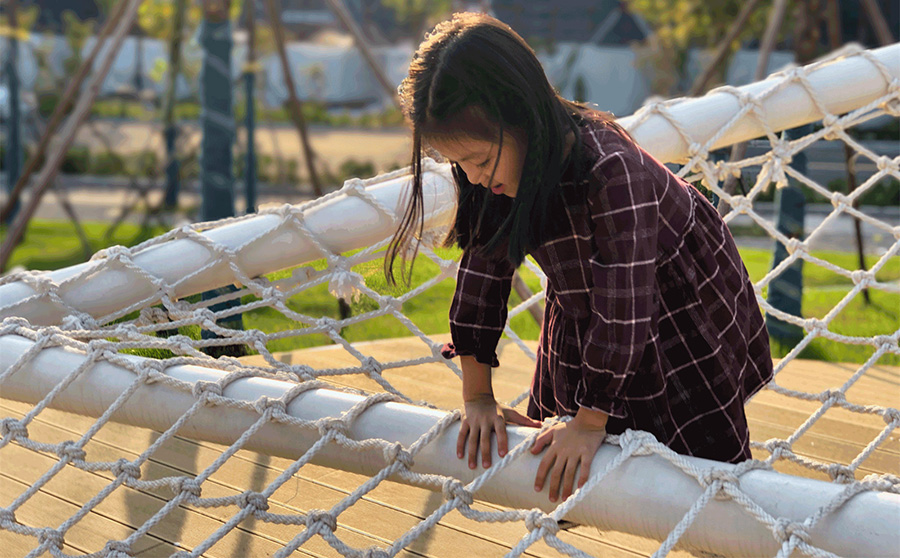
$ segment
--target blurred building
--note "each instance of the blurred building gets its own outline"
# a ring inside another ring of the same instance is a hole
[[[295,40],[305,41],[312,40],[323,33],[334,32],[346,32],[343,26],[325,0],[281,0],[281,22],[289,36]],[[380,0],[343,0],[347,9],[366,35],[367,40],[373,44],[393,43],[399,39],[402,31],[393,10],[383,5]],[[255,19],[259,24],[268,25],[268,17],[262,1],[253,2]],[[244,3],[244,10],[239,19],[240,28],[246,26],[246,10],[251,8],[249,3]]]
[[[556,0],[492,0],[491,7],[494,16],[509,25],[534,46],[563,42],[602,45],[628,45],[631,41],[643,41],[652,31],[639,16],[628,11],[626,2],[615,0],[570,0],[563,2]]]

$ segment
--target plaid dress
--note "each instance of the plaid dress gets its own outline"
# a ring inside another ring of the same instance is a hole
[[[569,167],[560,184],[561,204],[554,216],[562,231],[530,254],[548,277],[545,311],[527,415],[540,420],[551,415],[574,415],[581,406],[609,413],[607,432],[615,435],[629,428],[647,431],[678,453],[737,463],[751,457],[744,402],[773,376],[767,331],[748,275],[727,226],[704,196],[639,147],[603,124],[582,124],[584,174],[579,182]],[[513,266],[507,261],[495,261],[465,251],[449,316],[453,343],[446,347],[445,356],[474,355],[478,361],[498,366],[495,350],[506,321]]]

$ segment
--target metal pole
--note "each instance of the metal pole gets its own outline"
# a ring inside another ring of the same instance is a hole
[[[203,60],[201,70],[201,127],[202,131],[201,148],[201,221],[211,221],[235,216],[233,164],[232,150],[235,138],[235,126],[231,72],[232,30],[229,14],[230,0],[203,0],[204,18],[201,31],[201,44],[203,48]],[[241,346],[210,348],[210,354],[240,356],[245,349]],[[221,326],[233,329],[243,329],[242,316],[238,314],[216,322]],[[237,290],[232,284],[202,294],[202,300],[209,300]],[[239,305],[239,299],[210,306],[214,313]],[[217,337],[213,332],[201,330],[202,338],[207,339]]]
[[[255,36],[255,1],[249,0],[246,5],[248,37],[248,46],[247,57],[244,74],[246,105],[245,123],[247,138],[245,174],[245,192],[246,206],[245,213],[255,213],[257,209],[257,166],[255,148],[255,74],[257,70]]]
[[[177,207],[180,187],[179,179],[180,169],[180,163],[176,154],[176,142],[178,131],[175,121],[174,111],[176,102],[177,86],[177,78],[181,71],[181,60],[182,38],[187,0],[176,0],[172,35],[169,46],[170,62],[168,70],[168,80],[164,112],[164,137],[166,152],[166,187],[164,201],[164,208],[171,209]]]

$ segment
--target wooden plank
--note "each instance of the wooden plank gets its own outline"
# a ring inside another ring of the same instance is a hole
[[[806,433],[793,443],[793,451],[798,454],[821,462],[849,464],[861,453],[865,445],[857,444],[809,433]],[[886,452],[877,448],[860,466],[856,476],[860,480],[868,474],[874,473],[881,474],[888,473],[896,475],[900,473],[900,461],[894,453]],[[752,435],[758,439],[770,439],[775,438],[786,439],[793,433],[792,429],[760,420],[749,418],[749,423]]]
[[[361,502],[357,503],[339,517],[339,525],[361,525],[378,535],[380,546],[385,546],[414,526],[443,502],[440,495],[427,490],[385,481]],[[471,521],[454,511],[443,519],[431,532],[408,548],[413,552],[436,548],[463,550],[469,555],[502,555],[525,534],[524,524],[487,525]],[[300,473],[313,478],[297,477],[276,492],[271,501],[292,499],[299,494],[304,502],[315,501],[315,507],[328,508],[368,479],[361,476],[307,464]],[[247,488],[247,479],[252,478],[256,484],[252,489],[259,490],[289,465],[290,461],[241,451],[204,485],[204,498],[225,495],[210,492],[206,484],[234,481],[237,493]],[[630,545],[641,543],[643,551],[636,553],[633,548],[619,544],[619,534],[613,532],[597,533],[598,537],[581,534],[566,534],[572,544],[588,552],[605,556],[640,556],[658,547],[658,541],[629,536]],[[155,470],[143,478],[155,478],[176,474],[194,474],[194,460],[210,461],[220,454],[222,447],[211,444],[201,444],[192,451],[170,453],[167,443],[157,452],[155,460],[172,456],[182,468],[164,472]],[[135,429],[110,423],[98,433],[97,438],[110,435],[111,430],[118,430],[116,442],[133,446],[134,451],[124,456],[130,460],[149,443],[134,435]],[[488,540],[502,548],[473,547],[472,541],[460,541],[442,532],[446,529]],[[557,552],[542,541],[532,546],[527,556],[557,556]],[[110,455],[96,452],[97,448],[90,446],[88,459],[113,460],[123,456],[121,451]],[[63,413],[67,425],[80,422],[89,423],[89,419]],[[244,470],[247,465],[253,466],[266,461],[267,472]],[[477,503],[476,509],[496,510],[501,508]],[[193,445],[189,440],[172,440],[178,444]],[[692,555],[683,553],[672,555],[686,557]],[[169,491],[162,491],[161,496],[167,496]],[[339,494],[329,495],[328,489]],[[383,517],[383,525],[377,520]],[[49,410],[45,413],[59,413]]]
[[[132,531],[125,528],[121,522],[96,513],[89,513],[80,522],[78,528],[70,529],[65,537],[64,552],[74,554],[83,554],[102,549],[107,541],[126,538]],[[79,509],[81,505],[44,491],[40,491],[16,511],[16,517],[19,523],[36,527],[58,527]],[[24,548],[24,553],[3,551],[3,556],[23,556],[38,546],[35,538],[0,530],[0,543],[4,549]],[[27,489],[29,485],[7,475],[11,467],[5,467],[0,475],[0,496],[5,507]],[[156,555],[168,555],[179,550],[168,542],[151,535],[143,537],[134,544],[133,549],[136,554],[151,552]]]
[[[873,417],[838,409],[830,409],[814,423],[808,432],[835,439],[851,441],[866,446],[879,435],[887,424],[879,418],[870,425],[860,424],[862,420]],[[770,405],[763,402],[763,398],[755,398],[747,407],[747,416],[753,419],[757,419],[776,424],[795,430],[805,423],[811,414],[797,410],[796,405],[789,405],[779,397],[779,405]],[[900,458],[900,442],[896,433],[892,433],[881,445],[880,449]],[[764,440],[751,429],[751,439]]]
[[[335,534],[352,547],[365,548],[375,545],[385,547],[418,523],[419,518],[406,514],[398,520],[397,514],[388,514],[372,502],[363,501],[356,504],[339,516],[339,528]],[[261,490],[282,472],[283,468],[256,466],[254,471],[247,471],[252,462],[235,457],[230,460],[203,485],[203,498],[238,494],[247,489]],[[215,459],[223,451],[221,446],[210,447],[198,446],[188,440],[172,440],[187,451],[172,452],[169,444],[164,444],[152,462],[145,466],[144,479],[149,479],[188,474],[195,475],[199,468],[183,459],[193,453],[203,461]],[[121,456],[132,460],[151,442],[147,440],[142,443],[130,428],[119,425],[107,425],[122,429],[116,441],[133,446],[125,452],[98,439],[88,450],[88,459],[103,461],[113,461]],[[481,540],[439,526],[436,530],[441,547],[465,549],[479,555],[501,554],[505,552],[495,544],[486,544]],[[316,503],[310,507],[329,509],[347,496],[350,491],[336,491],[327,486],[298,477],[296,490],[303,496],[302,501]],[[276,538],[280,544],[288,543],[304,527],[272,525],[257,521],[254,529]],[[278,496],[295,490],[289,481],[288,486],[276,492],[270,500],[270,513],[297,514],[307,511],[294,505],[290,506],[280,503]],[[319,555],[330,556],[335,552],[318,536],[303,545],[305,549]],[[205,508],[199,511],[223,522],[228,520],[238,510],[233,508]],[[33,436],[39,436],[49,426],[37,420],[32,426]],[[181,467],[176,469],[165,462],[165,456],[174,457]],[[353,525],[362,526],[376,535],[362,535]],[[156,491],[161,498],[170,498],[172,493],[166,489]],[[415,553],[400,552],[400,556],[419,556]],[[208,536],[215,529],[198,530]],[[84,418],[70,415],[68,422]],[[249,477],[256,486],[246,486]],[[108,473],[101,473],[105,477],[112,478]],[[291,461],[282,460],[287,467]],[[226,541],[222,540],[213,550]]]

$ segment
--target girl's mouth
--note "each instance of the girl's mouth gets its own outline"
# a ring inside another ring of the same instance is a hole
[[[502,184],[493,185],[490,189],[493,194],[498,195],[502,194],[503,192],[503,186]]]

